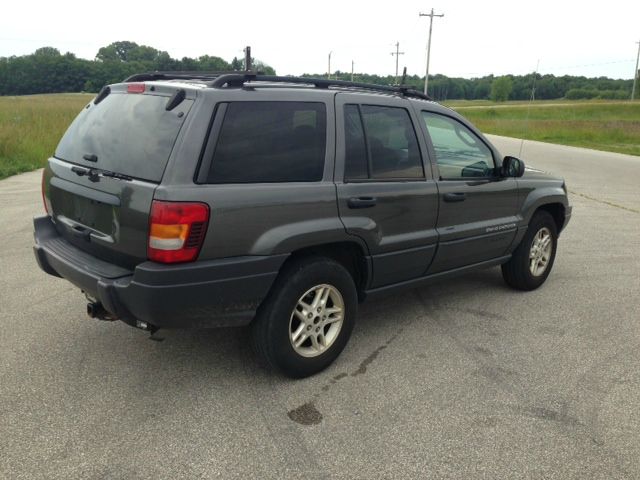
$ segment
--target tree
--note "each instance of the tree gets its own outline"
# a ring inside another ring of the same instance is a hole
[[[114,42],[107,46],[100,48],[96,56],[96,59],[102,61],[120,61],[125,62],[130,60],[129,55],[131,51],[139,47],[138,43],[127,41],[117,41],[119,42]]]
[[[231,62],[231,70],[236,71],[240,71],[244,69],[244,62],[236,57],[235,56]]]
[[[41,47],[34,52],[34,55],[39,56],[58,57],[61,55],[59,50],[53,47]]]
[[[490,97],[492,101],[498,102],[507,101],[513,89],[513,81],[509,76],[504,76],[495,79],[491,86],[491,92]]]
[[[214,56],[204,55],[199,57],[197,62],[199,70],[212,71],[227,71],[231,69],[231,65],[221,58]]]
[[[256,60],[252,59],[252,69],[257,72],[262,72],[266,75],[276,75],[276,73],[274,69],[270,66],[264,63],[259,60]]]

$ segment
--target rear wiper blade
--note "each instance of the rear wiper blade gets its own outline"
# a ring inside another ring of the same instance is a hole
[[[109,177],[127,181],[129,181],[133,180],[133,177],[124,174],[103,170],[102,169],[101,174],[101,175],[105,177]]]
[[[85,168],[77,166],[72,166],[71,171],[75,173],[79,176],[87,175],[92,182],[98,182],[100,176],[113,178],[122,180],[129,181],[133,180],[133,177],[123,174],[110,171],[93,168]]]

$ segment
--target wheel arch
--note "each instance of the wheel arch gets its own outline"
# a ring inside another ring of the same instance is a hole
[[[528,225],[536,212],[542,210],[547,211],[554,219],[557,229],[559,234],[566,224],[566,214],[568,206],[568,199],[561,187],[548,187],[538,188],[529,193],[522,207],[522,216],[525,221],[524,224]]]
[[[366,253],[365,249],[357,241],[341,241],[314,245],[301,248],[292,252],[280,269],[281,272],[292,263],[300,261],[306,258],[319,257],[330,258],[345,267],[352,277],[358,293],[359,302],[364,300],[364,294],[372,275],[372,268],[370,259]]]
[[[556,225],[558,235],[563,228],[565,224],[566,214],[566,210],[564,204],[557,202],[552,203],[546,203],[541,205],[535,210],[533,214],[539,211],[545,211],[549,213],[553,218]]]

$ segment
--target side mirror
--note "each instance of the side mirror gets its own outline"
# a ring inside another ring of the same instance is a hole
[[[503,161],[502,166],[502,176],[507,177],[520,177],[524,174],[525,168],[524,161],[512,156],[506,156]]]

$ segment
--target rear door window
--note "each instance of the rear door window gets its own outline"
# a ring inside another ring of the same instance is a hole
[[[184,100],[174,109],[168,112],[165,108],[170,97],[157,95],[141,94],[112,93],[96,105],[92,103],[79,114],[70,126],[57,147],[54,157],[74,163],[111,171],[154,182],[160,181],[177,137],[193,101],[189,99]],[[84,157],[97,158],[97,161],[89,161]]]
[[[408,112],[405,108],[369,105],[345,105],[345,180],[355,181],[364,179],[379,180],[405,180],[425,178],[420,151],[415,131]]]
[[[315,102],[232,102],[227,104],[224,119],[218,136],[209,171],[206,179],[207,183],[262,183],[285,182],[314,182],[322,179],[324,169],[326,142],[326,108],[323,103]]]

